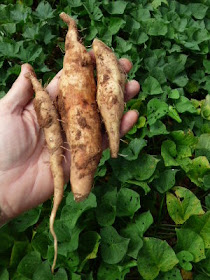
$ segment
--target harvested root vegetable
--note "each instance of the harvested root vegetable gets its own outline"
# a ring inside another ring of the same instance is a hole
[[[67,23],[68,27],[65,43],[65,53],[63,65],[63,70],[60,77],[59,88],[58,105],[63,125],[70,148],[71,156],[70,179],[72,191],[74,195],[74,199],[79,202],[85,199],[90,193],[93,183],[94,175],[101,157],[102,148],[101,124],[96,101],[96,87],[94,77],[94,69],[91,57],[82,44],[78,36],[78,31],[75,21],[65,13],[61,13],[60,16],[63,21]]]
[[[126,76],[124,72],[115,55],[109,47],[105,45],[101,40],[95,39],[93,42],[93,49],[95,56],[96,60],[97,78],[97,101],[100,112],[106,128],[109,139],[109,145],[111,153],[111,157],[116,158],[118,155],[120,139],[120,128],[121,120],[123,115],[124,107],[124,95]]]
[[[58,117],[57,111],[49,95],[42,87],[42,86],[33,73],[27,73],[27,77],[31,80],[35,93],[34,103],[34,109],[35,109],[38,121],[40,127],[44,129],[44,133],[47,145],[50,155],[50,165],[53,178],[54,186],[54,196],[53,207],[51,212],[50,221],[50,230],[52,235],[54,239],[54,259],[52,269],[53,273],[56,264],[57,256],[57,239],[56,235],[54,231],[54,224],[56,213],[61,202],[63,197],[64,179],[64,174],[62,165],[63,155],[63,151],[61,147],[63,146],[63,142],[59,120],[59,115]]]

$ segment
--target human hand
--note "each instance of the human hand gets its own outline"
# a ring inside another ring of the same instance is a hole
[[[49,159],[49,154],[45,142],[43,132],[39,127],[33,105],[33,90],[30,82],[25,76],[26,72],[32,71],[31,65],[25,64],[21,68],[21,73],[5,97],[0,100],[0,139],[1,143],[0,148],[0,225],[13,218],[25,211],[30,209],[47,200],[53,193],[53,180],[50,168]],[[123,116],[121,124],[121,136],[128,132],[138,119],[138,115],[136,111],[129,111]],[[127,101],[136,95],[139,91],[139,84],[135,81],[129,81],[126,86],[125,101]],[[46,88],[53,100],[55,99],[58,93],[58,86],[61,70],[54,78]],[[69,181],[70,154],[66,149],[65,153],[66,161],[63,162],[66,183]],[[126,59],[119,59],[126,72],[129,72],[132,67],[131,63]]]

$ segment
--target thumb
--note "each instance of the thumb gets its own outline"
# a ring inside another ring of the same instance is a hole
[[[24,76],[28,72],[34,71],[31,65],[27,64],[23,64],[21,67],[21,72],[9,91],[6,95],[6,100],[5,100],[9,106],[10,110],[19,112],[23,110],[23,109],[27,104],[33,97],[33,89],[30,80]]]

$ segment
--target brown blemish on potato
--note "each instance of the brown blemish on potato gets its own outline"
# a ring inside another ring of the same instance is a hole
[[[76,135],[75,140],[79,140],[81,136],[81,131],[79,129],[76,133]]]
[[[103,77],[103,83],[106,83],[110,78],[108,74],[104,74]]]
[[[80,117],[77,119],[78,123],[79,124],[81,128],[85,128],[87,125],[86,119],[85,118],[81,116],[82,117]]]

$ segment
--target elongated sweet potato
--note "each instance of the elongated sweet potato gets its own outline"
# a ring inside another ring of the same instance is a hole
[[[51,212],[50,221],[50,230],[52,235],[54,239],[54,249],[55,253],[54,256],[54,260],[52,270],[53,272],[56,263],[57,257],[57,239],[56,235],[54,231],[54,222],[58,208],[61,202],[63,197],[64,179],[64,174],[62,165],[63,155],[63,151],[61,147],[63,146],[63,142],[59,120],[59,115],[58,117],[57,111],[49,95],[42,87],[42,86],[33,73],[27,73],[27,77],[31,80],[35,93],[34,103],[34,109],[35,109],[38,121],[40,127],[44,129],[44,133],[50,155],[50,165],[53,178],[54,186],[54,196],[53,207]]]
[[[116,158],[118,156],[120,137],[120,128],[121,120],[123,115],[124,107],[124,95],[126,76],[115,55],[110,48],[101,41],[97,39],[94,39],[93,44],[93,49],[95,56],[96,60],[97,78],[97,101],[100,112],[106,128],[109,139],[109,144],[112,158]]]
[[[82,201],[89,195],[93,183],[94,175],[101,157],[102,149],[101,125],[96,100],[96,87],[94,77],[94,71],[91,57],[82,44],[79,38],[76,24],[74,20],[64,13],[61,13],[60,16],[63,21],[67,23],[68,27],[65,43],[65,53],[63,65],[63,70],[60,78],[59,87],[58,105],[62,120],[63,125],[70,148],[71,154],[70,181],[72,190],[76,201]]]

